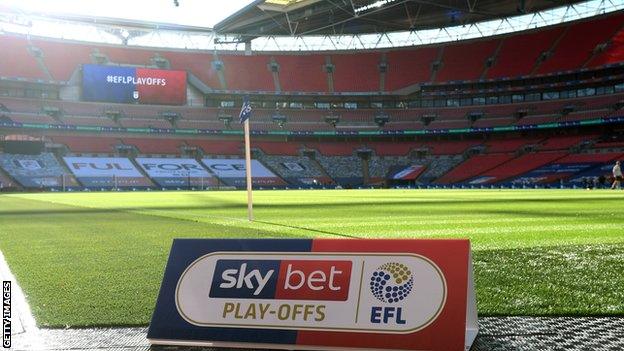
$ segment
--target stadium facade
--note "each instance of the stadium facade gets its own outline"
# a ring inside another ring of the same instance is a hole
[[[326,19],[331,10],[325,1],[257,1],[216,26],[214,30],[89,18],[47,17],[0,7],[0,39],[4,53],[0,65],[0,182],[2,190],[25,189],[134,189],[243,187],[242,130],[236,119],[244,96],[249,96],[254,106],[252,120],[255,183],[258,188],[359,186],[488,187],[492,186],[539,187],[586,186],[588,182],[608,183],[611,162],[624,156],[624,4],[617,2],[571,2],[567,7],[554,9],[537,0],[531,8],[517,8],[517,2],[484,2],[482,10],[451,13],[426,7],[428,23],[415,21],[394,28],[387,23],[403,23],[411,11],[378,5],[389,22],[365,21],[365,15]],[[93,28],[91,42],[43,35],[44,24]],[[291,14],[283,25],[270,27],[257,11]],[[299,13],[309,15],[297,32],[281,33]],[[154,44],[154,36],[179,39],[170,48]],[[353,13],[374,9],[363,2]],[[333,23],[343,23],[339,36]],[[191,38],[182,49],[179,40]],[[508,17],[520,13],[515,23]]]

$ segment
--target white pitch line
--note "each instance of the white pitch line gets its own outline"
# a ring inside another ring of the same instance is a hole
[[[18,284],[16,279],[10,270],[7,261],[0,250],[0,279],[3,281],[11,281],[11,310],[12,316],[11,320],[12,324],[12,335],[20,334],[26,332],[30,334],[32,332],[36,333],[38,330],[37,325],[22,289]]]

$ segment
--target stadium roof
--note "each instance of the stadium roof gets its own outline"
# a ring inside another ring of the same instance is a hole
[[[277,51],[308,51],[363,50],[405,47],[459,41],[517,32],[565,23],[624,10],[624,0],[589,0],[551,8],[542,11],[483,21],[464,25],[459,24],[439,28],[352,34],[262,35],[258,36],[217,33],[211,29],[181,24],[163,23],[106,17],[104,12],[95,12],[99,17],[52,13],[48,14],[26,11],[13,11],[12,7],[3,6],[5,0],[0,0],[0,34],[7,33],[99,43],[133,46],[173,48],[196,50],[254,51],[258,52]],[[277,6],[310,6],[312,1],[318,4],[328,1],[349,1],[347,0],[298,0],[300,4],[290,3],[291,0],[270,0]],[[261,2],[266,5],[266,1],[236,0],[240,3],[251,3],[222,23],[241,17]],[[189,0],[184,0],[180,8],[190,4]],[[542,0],[531,1],[533,7]],[[477,1],[474,6],[478,9],[479,0],[465,0]],[[552,4],[562,4],[553,0]]]
[[[541,0],[528,1],[524,0],[257,0],[214,26],[216,32],[222,34],[233,34],[248,37],[283,35],[299,36],[312,35],[336,35],[406,31],[448,27],[467,24],[537,12],[556,7],[578,3],[583,0],[567,0],[563,1]]]

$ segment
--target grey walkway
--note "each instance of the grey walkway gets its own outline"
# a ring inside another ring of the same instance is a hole
[[[479,319],[480,331],[472,351],[533,350],[568,350],[619,351],[624,350],[624,317],[594,317],[572,318],[568,317],[546,318],[524,317],[488,317]],[[109,328],[105,329],[75,329],[57,330],[41,329],[14,335],[12,350],[18,351],[61,350],[84,351],[105,350],[109,351],[182,350],[214,350],[210,349],[160,347],[151,349],[145,337],[147,328]]]

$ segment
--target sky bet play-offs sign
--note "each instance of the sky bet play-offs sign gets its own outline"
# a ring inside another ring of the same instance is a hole
[[[181,105],[186,104],[186,83],[187,79],[186,72],[180,71],[114,66],[106,66],[85,64],[82,71],[83,75],[82,98],[86,101],[124,103],[131,103]]]
[[[469,242],[464,240],[189,240],[174,240],[148,336],[152,344],[199,345],[301,349],[371,348],[375,349],[434,350],[463,350],[472,343],[476,334],[476,311],[470,261]]]

